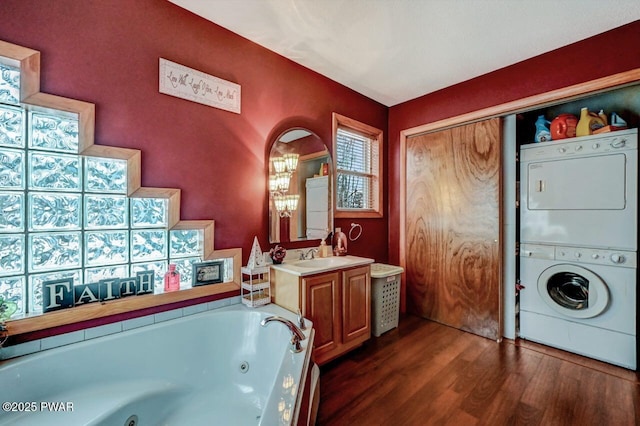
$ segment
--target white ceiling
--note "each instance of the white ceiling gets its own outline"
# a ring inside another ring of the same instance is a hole
[[[452,85],[640,19],[640,1],[636,0],[168,0],[264,47],[326,76],[387,106],[391,106]],[[640,40],[621,40],[615,47],[623,53],[623,47]],[[593,61],[597,60],[598,52],[593,52]]]

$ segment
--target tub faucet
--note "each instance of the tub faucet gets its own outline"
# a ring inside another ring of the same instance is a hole
[[[268,323],[273,322],[279,322],[283,324],[288,328],[292,335],[290,343],[290,348],[291,352],[297,353],[302,351],[303,349],[300,342],[306,338],[304,334],[294,323],[289,320],[279,316],[269,316],[261,321],[261,326],[265,327]]]

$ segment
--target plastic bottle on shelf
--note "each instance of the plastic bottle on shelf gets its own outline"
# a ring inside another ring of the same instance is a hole
[[[169,270],[165,273],[164,280],[164,291],[167,292],[176,291],[180,289],[180,274],[176,270],[176,264],[169,264]]]
[[[584,136],[593,134],[593,131],[605,126],[602,118],[598,114],[589,111],[587,107],[583,107],[581,110],[580,118],[576,127],[576,137]]]
[[[535,142],[545,142],[551,140],[551,134],[549,129],[550,123],[545,117],[544,115],[540,115],[536,121],[535,126],[536,130],[535,135]]]
[[[604,112],[603,109],[601,109],[598,114],[602,121],[604,126],[606,126],[608,125],[608,121],[607,116]]]

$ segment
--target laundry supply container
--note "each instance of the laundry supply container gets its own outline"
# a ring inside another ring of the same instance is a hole
[[[372,332],[374,336],[378,337],[382,334],[398,326],[400,302],[400,291],[401,275],[404,270],[399,266],[388,265],[379,263],[371,263],[372,307]]]

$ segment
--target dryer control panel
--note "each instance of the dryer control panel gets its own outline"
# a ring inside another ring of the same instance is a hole
[[[563,261],[567,262],[593,264],[623,267],[630,268],[636,268],[637,264],[637,252],[624,251],[620,250],[610,250],[565,246],[555,246],[535,244],[521,244],[520,251],[520,257]]]
[[[571,157],[577,155],[583,156],[591,154],[595,155],[607,153],[633,150],[637,150],[638,146],[637,129],[630,129],[613,132],[572,138],[546,142],[527,144],[520,147],[520,162]]]

